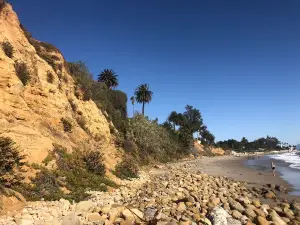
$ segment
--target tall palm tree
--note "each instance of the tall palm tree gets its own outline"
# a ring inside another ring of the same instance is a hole
[[[147,84],[140,84],[136,89],[134,94],[135,94],[136,101],[143,104],[142,107],[142,113],[144,116],[144,109],[145,103],[150,103],[152,99],[153,92],[149,90],[149,85]]]
[[[133,109],[133,114],[134,116],[134,111],[135,97],[133,95],[130,99],[132,103]]]
[[[100,82],[105,83],[108,88],[111,89],[117,87],[119,85],[117,77],[119,76],[111,69],[104,69],[98,76],[98,82]]]
[[[168,119],[168,121],[172,122],[173,126],[173,130],[175,130],[176,126],[177,124],[178,126],[178,115],[176,111],[172,111],[169,116]]]

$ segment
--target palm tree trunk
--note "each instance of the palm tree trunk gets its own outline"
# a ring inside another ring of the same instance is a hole
[[[143,102],[142,109],[142,114],[144,117],[144,106],[145,102]]]

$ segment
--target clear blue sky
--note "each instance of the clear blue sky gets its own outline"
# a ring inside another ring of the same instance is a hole
[[[183,111],[186,104],[192,105],[200,110],[208,127],[218,140],[232,138],[239,139],[245,136],[250,140],[269,134],[294,145],[300,142],[300,0],[253,0],[249,1],[233,0],[193,0],[189,1],[177,0],[154,0],[148,1],[134,0],[88,0],[84,1],[58,0],[47,1],[35,0],[10,0],[23,24],[37,39],[51,43],[61,49],[67,61],[84,60],[95,76],[104,68],[112,68],[119,75],[120,89],[126,92],[129,98],[132,95],[136,86],[148,82],[154,93],[153,100],[146,108],[146,114],[152,118],[158,118],[160,122],[164,121],[172,110]],[[128,106],[129,117],[132,113],[131,105]]]

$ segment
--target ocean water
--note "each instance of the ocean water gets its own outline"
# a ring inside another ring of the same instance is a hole
[[[276,170],[280,175],[283,179],[293,186],[293,191],[288,194],[293,195],[295,195],[300,196],[300,152],[289,152],[291,153],[286,153],[275,155],[268,155],[262,156],[258,158],[254,157],[249,158],[245,163],[246,166],[253,169],[267,171],[272,171],[271,166],[271,161],[274,161],[276,165]]]
[[[293,168],[298,169],[300,170],[300,151],[296,151],[298,152],[293,152],[280,154],[276,155],[270,155],[270,158],[283,161],[289,164],[289,167]],[[300,177],[299,178],[300,180]]]

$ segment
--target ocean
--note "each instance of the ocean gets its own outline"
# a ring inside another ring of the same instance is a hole
[[[292,152],[274,155],[267,155],[259,157],[260,158],[253,157],[246,161],[245,164],[247,167],[259,170],[267,171],[271,171],[271,161],[274,161],[276,165],[276,170],[285,181],[292,185],[294,190],[288,194],[293,195],[300,196],[300,151],[296,151]]]

